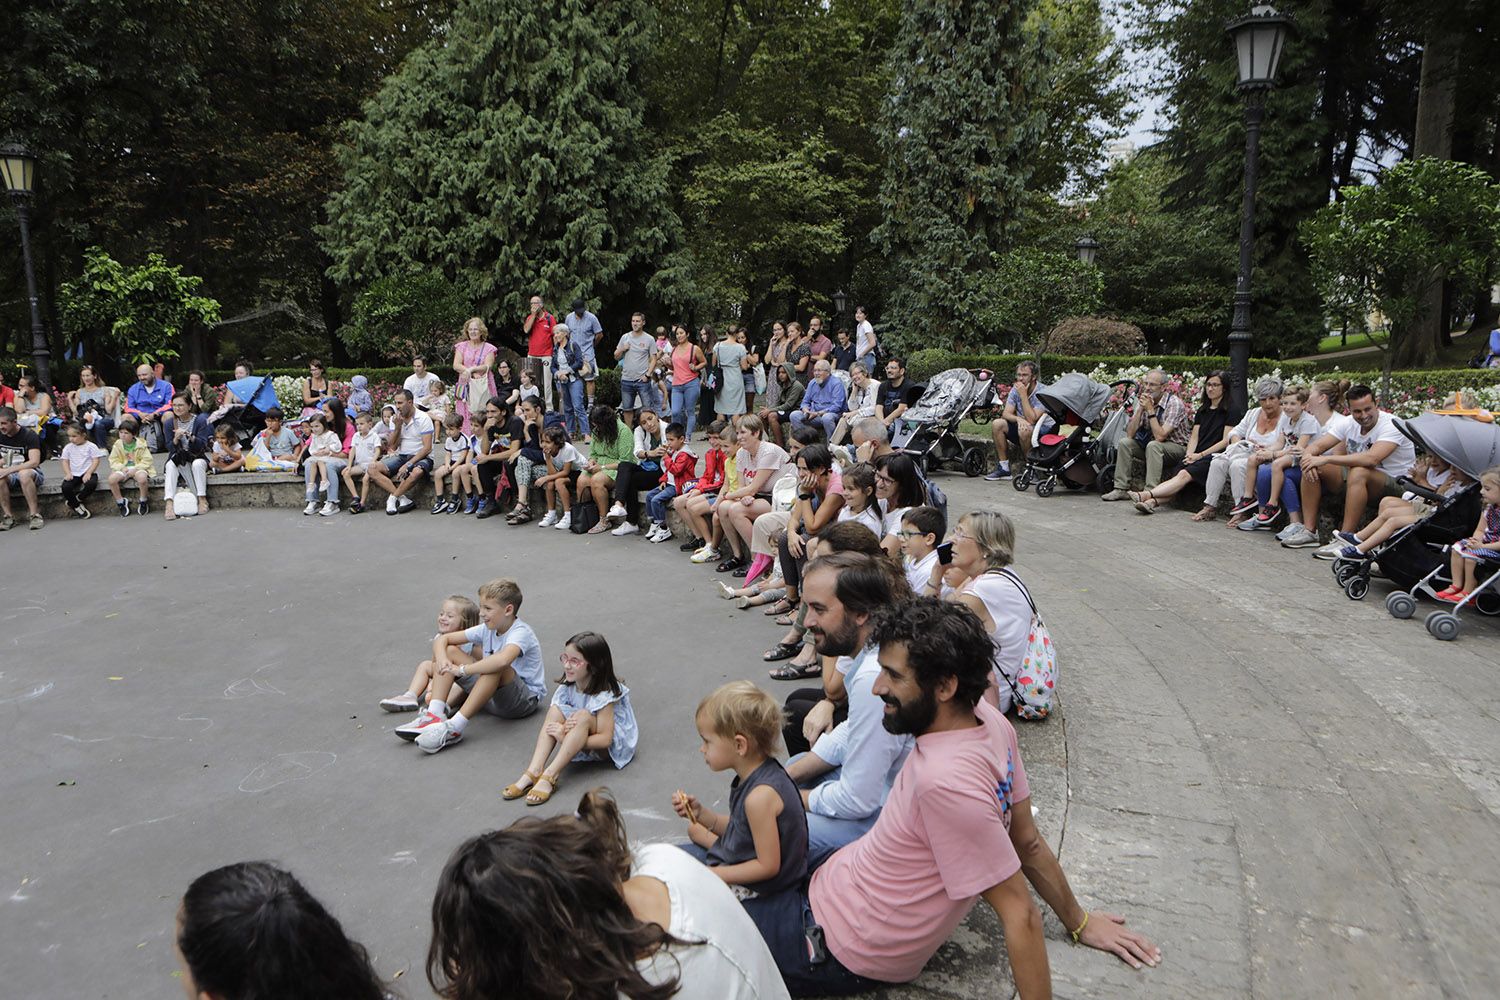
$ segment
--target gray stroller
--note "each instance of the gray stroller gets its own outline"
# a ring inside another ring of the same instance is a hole
[[[1037,390],[1037,399],[1055,423],[1036,426],[1026,466],[1013,480],[1013,488],[1022,492],[1035,483],[1037,496],[1050,496],[1060,481],[1068,490],[1080,490],[1099,482],[1101,475],[1111,479],[1114,456],[1114,442],[1121,430],[1113,416],[1096,430],[1111,396],[1111,388],[1077,373],[1070,373]],[[1059,433],[1070,426],[1075,428],[1068,434]],[[1103,491],[1112,486],[1101,484]]]

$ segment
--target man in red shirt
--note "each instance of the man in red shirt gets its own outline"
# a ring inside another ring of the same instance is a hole
[[[530,300],[530,311],[523,321],[523,329],[528,339],[528,364],[538,385],[542,389],[547,410],[551,410],[553,406],[553,389],[551,372],[553,345],[553,332],[556,325],[556,318],[544,309],[542,296],[534,294]]]
[[[4,384],[3,372],[0,372],[0,406],[14,406],[14,391],[9,387]]]

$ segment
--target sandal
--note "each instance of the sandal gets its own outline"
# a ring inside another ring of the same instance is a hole
[[[787,614],[795,610],[796,604],[783,597],[773,604],[764,614],[768,616],[778,616]]]
[[[799,641],[795,643],[779,642],[763,654],[763,662],[773,662],[788,659],[796,655],[803,648],[803,643]]]
[[[722,581],[715,581],[720,591],[720,596],[726,600],[732,600],[736,598],[743,598],[744,596],[735,589],[730,587]]]
[[[1205,504],[1199,511],[1192,515],[1191,520],[1199,522],[1205,522],[1215,520],[1218,512],[1215,506]]]
[[[1149,490],[1142,495],[1143,498],[1135,502],[1134,507],[1139,513],[1147,515],[1153,514],[1159,506],[1159,501],[1151,495]]]
[[[801,666],[789,664],[769,671],[769,676],[776,680],[801,680],[821,676],[821,666],[815,662],[809,665]]]
[[[743,564],[739,557],[732,555],[719,563],[716,568],[716,572],[722,573],[730,571],[739,567]]]
[[[530,507],[523,505],[518,505],[506,518],[508,524],[517,525],[527,523],[532,519]]]
[[[531,806],[541,805],[547,802],[557,789],[558,777],[544,772],[528,792],[525,797],[526,805]],[[537,786],[544,781],[549,784],[549,789],[545,792],[540,791]]]
[[[611,529],[607,521],[601,521],[587,530],[586,534],[592,535],[605,533]]]
[[[506,800],[513,800],[522,796],[539,780],[537,775],[529,770],[526,770],[518,781],[509,785],[502,790],[502,798]],[[528,781],[524,787],[521,781]]]

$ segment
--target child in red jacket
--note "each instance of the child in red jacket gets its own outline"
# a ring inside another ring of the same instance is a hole
[[[672,534],[666,523],[668,505],[694,476],[697,462],[696,455],[686,446],[685,429],[681,423],[670,423],[665,430],[664,437],[667,450],[661,461],[663,471],[659,485],[647,494],[646,503],[647,511],[653,525],[646,537],[649,542],[658,543],[671,538]]]

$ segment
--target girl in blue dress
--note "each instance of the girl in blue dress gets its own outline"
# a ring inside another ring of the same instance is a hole
[[[621,769],[632,760],[639,735],[627,688],[616,678],[611,651],[603,636],[589,630],[570,637],[560,658],[563,667],[531,761],[521,777],[502,791],[503,799],[514,799],[524,795],[527,805],[539,805],[547,801],[556,789],[562,770],[571,762],[608,760]]]

